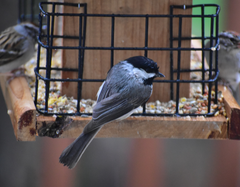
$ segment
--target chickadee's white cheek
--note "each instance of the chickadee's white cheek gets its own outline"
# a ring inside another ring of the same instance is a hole
[[[147,73],[145,70],[137,68],[134,68],[133,71],[134,75],[138,78],[141,78],[146,79],[151,78],[155,76],[155,73]]]
[[[148,78],[151,78],[156,76],[156,74],[154,73],[146,73],[148,74]]]

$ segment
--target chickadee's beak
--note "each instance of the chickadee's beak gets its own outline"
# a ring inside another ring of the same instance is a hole
[[[159,72],[155,75],[158,77],[164,77],[166,76]]]

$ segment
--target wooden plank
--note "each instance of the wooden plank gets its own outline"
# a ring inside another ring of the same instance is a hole
[[[230,139],[239,139],[239,132],[238,128],[239,122],[239,107],[229,91],[221,87],[219,88],[223,91],[227,115],[229,119],[230,124],[228,129],[228,122],[226,118],[222,116],[212,117],[207,118],[201,117],[194,118],[186,117],[129,117],[128,119],[121,121],[115,121],[105,125],[102,130],[98,133],[97,137],[105,137],[144,138],[190,138],[207,139],[211,138],[218,139],[228,139],[228,131]],[[51,128],[51,126],[55,121],[54,117],[41,116],[36,117],[36,112],[26,79],[23,77],[18,77],[12,80],[9,85],[6,82],[6,77],[0,77],[1,85],[7,105],[17,140],[26,141],[30,141],[35,140],[36,131],[35,128],[36,123],[37,132],[44,126]],[[91,117],[87,118],[79,117],[71,117],[74,121],[64,129],[60,137],[63,138],[76,138],[82,131],[84,127],[91,119]],[[35,122],[37,117],[37,123]]]
[[[229,137],[231,139],[239,139],[240,134],[239,130],[240,114],[238,105],[231,94],[226,88],[219,86],[219,89],[223,92],[225,107],[229,121],[225,117],[221,116],[205,118],[201,117],[196,118],[184,117],[130,117],[127,119],[119,122],[115,121],[105,125],[103,129],[99,133],[96,137],[110,137],[153,138],[192,138],[207,139],[211,138],[218,139],[225,139]],[[35,135],[36,112],[26,79],[23,77],[18,77],[12,80],[8,85],[6,81],[6,77],[1,76],[0,80],[3,93],[5,98],[16,138],[21,141],[31,141],[35,140]],[[61,138],[76,138],[82,131],[84,127],[91,119],[91,117],[87,118],[79,117],[72,117],[73,121],[62,133]],[[55,117],[39,116],[37,118],[37,131],[44,125],[49,127],[55,122]]]
[[[227,139],[227,121],[225,117],[221,116],[211,117],[207,118],[201,117],[193,118],[187,117],[130,117],[122,121],[114,121],[105,125],[98,134],[97,137],[106,138],[114,137],[133,138],[188,138],[207,139],[211,138],[218,139]],[[82,131],[84,127],[92,118],[72,117],[73,121],[62,133],[61,138],[77,138]],[[55,117],[50,117],[39,116],[37,119],[37,129],[41,129],[42,125],[51,127],[49,126],[55,121]]]
[[[14,78],[8,85],[7,77],[3,75],[0,76],[0,81],[2,90],[7,106],[10,117],[13,127],[15,135],[17,140],[22,141],[33,141],[35,140],[36,130],[36,111],[32,96],[31,95],[28,84],[25,78],[26,77],[18,77]]]
[[[187,5],[192,4],[192,0],[184,0],[180,1],[174,0],[152,0],[128,1],[98,0],[100,1],[86,0],[82,0],[81,3],[87,3],[87,9],[88,13],[107,14],[164,14],[169,15],[170,5]],[[119,47],[144,47],[145,43],[145,18],[116,18],[115,21],[114,46]],[[87,17],[87,27],[86,46],[96,46],[111,47],[111,18],[105,17]],[[102,50],[85,50],[85,56],[84,71],[83,78],[94,79],[105,79],[110,66],[110,51]],[[170,37],[169,18],[149,18],[149,34],[148,47],[170,47],[169,39]],[[166,75],[166,79],[170,79],[170,56],[169,51],[149,51],[148,56],[157,62],[160,67],[160,71]],[[154,89],[150,101],[157,100],[166,101],[170,100],[170,83],[158,84],[154,83]],[[77,18],[64,16],[63,21],[63,34],[78,35],[79,21]],[[86,99],[96,99],[96,94],[101,83],[83,83],[83,88],[82,97]],[[66,50],[63,54],[63,67],[77,67],[78,57],[77,51],[70,50]],[[144,55],[144,51],[133,51],[119,50],[114,52],[114,64],[129,57],[137,55]],[[77,83],[63,83],[62,93],[71,96],[77,97]],[[184,51],[181,56],[181,68],[189,69],[190,65],[190,51]],[[182,36],[191,36],[191,21],[189,17],[183,20]],[[180,89],[180,97],[183,96],[188,97],[189,93],[189,84],[181,84]],[[68,40],[63,39],[63,46],[77,46],[79,41]],[[174,37],[178,37],[178,19],[174,17]],[[70,72],[72,73],[63,73],[63,78],[78,78],[77,73]],[[178,9],[173,12],[176,14],[191,14],[191,9],[183,10]],[[190,47],[190,41],[182,41],[182,47]],[[181,73],[181,79],[189,79],[189,73]],[[66,7],[64,11],[76,12],[81,10]],[[176,69],[177,61],[177,53],[174,51],[174,66]],[[63,2],[71,2],[80,3],[77,0],[66,0]],[[177,42],[174,42],[174,47],[177,47]]]
[[[223,94],[224,98],[225,109],[228,117],[229,119],[229,125],[228,130],[229,138],[232,139],[240,139],[240,107],[237,102],[234,98],[231,93],[227,88],[223,86],[219,86],[219,90],[221,90]]]

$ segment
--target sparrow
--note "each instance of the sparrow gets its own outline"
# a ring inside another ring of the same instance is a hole
[[[37,41],[37,39],[39,27],[36,26],[30,23],[22,23],[8,28],[0,33],[0,73],[6,73],[16,69],[25,63],[32,58],[35,52],[35,45]]]
[[[146,57],[140,56],[134,56],[120,62],[112,67],[109,71],[106,79],[100,87],[97,96],[97,102],[93,109],[92,120],[87,124],[78,138],[63,151],[59,159],[60,163],[70,168],[70,169],[74,168],[84,152],[90,143],[103,126],[104,125],[114,120],[122,120],[130,116],[135,110],[137,108],[147,102],[152,93],[152,85],[154,78],[159,77],[164,77],[164,75],[158,71],[159,68],[156,62]]]
[[[219,35],[219,44],[218,59],[219,79],[228,85],[229,84],[231,90],[232,90],[234,96],[238,101],[239,93],[238,95],[239,90],[238,86],[240,81],[240,50],[239,46],[240,42],[240,36],[237,32],[231,31],[224,31],[226,32],[221,32]],[[209,64],[210,58],[210,53],[211,52],[207,51],[205,52],[207,61]],[[213,66],[211,67],[215,68],[215,52],[213,52],[213,58],[212,63],[213,61]],[[205,48],[209,48],[210,46],[210,41],[208,41],[205,46]]]

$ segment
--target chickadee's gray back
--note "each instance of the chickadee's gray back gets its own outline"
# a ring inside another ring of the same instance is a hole
[[[112,95],[119,93],[121,98],[124,98],[125,100],[129,100],[129,101],[137,98],[144,101],[141,102],[145,102],[150,96],[152,90],[151,85],[145,86],[143,83],[144,80],[140,77],[137,77],[133,72],[134,67],[126,61],[122,61],[111,68],[104,83],[97,102],[99,102],[104,99],[107,98]],[[141,103],[137,102],[136,105],[141,105]]]
[[[137,57],[132,57],[123,61],[120,62],[111,68],[108,73],[107,77],[100,94],[98,98],[98,102],[99,101],[115,93],[122,93],[122,96],[127,97],[131,96],[130,92],[131,93],[139,93],[139,91],[143,93],[145,92],[146,94],[150,94],[152,93],[147,90],[151,91],[153,79],[157,76],[159,76],[158,68],[157,63],[148,58],[140,56],[135,56]],[[148,86],[145,86],[146,81]]]

